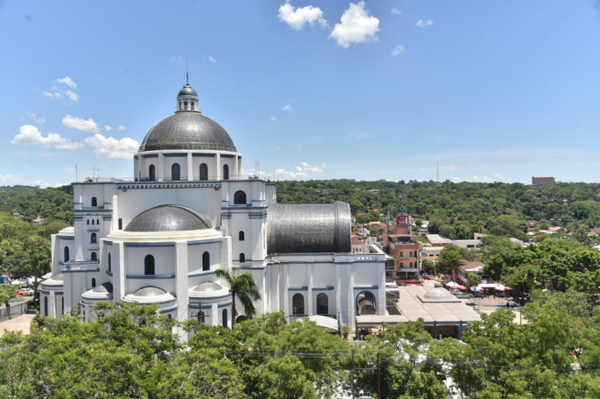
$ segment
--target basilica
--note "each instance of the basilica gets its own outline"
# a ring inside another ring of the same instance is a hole
[[[129,181],[115,179],[91,180],[74,183],[74,226],[63,229],[52,237],[52,274],[41,284],[41,314],[57,318],[77,307],[88,320],[97,301],[122,301],[157,305],[161,313],[180,321],[196,318],[210,324],[231,327],[234,315],[230,290],[227,282],[213,275],[221,267],[232,273],[251,272],[262,296],[255,304],[258,316],[268,312],[283,311],[291,318],[319,315],[337,319],[337,324],[355,328],[357,314],[386,315],[385,277],[386,255],[375,247],[352,251],[350,206],[344,203],[305,205],[277,204],[276,183],[253,176],[242,177],[242,156],[225,128],[202,114],[197,93],[188,83],[177,94],[174,114],[162,119],[150,129],[133,158],[134,178]],[[245,320],[244,309],[240,306],[236,311],[237,321]]]

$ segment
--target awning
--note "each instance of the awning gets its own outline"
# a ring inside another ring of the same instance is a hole
[[[335,319],[330,317],[319,315],[313,315],[308,317],[310,321],[312,321],[316,323],[319,328],[324,329],[330,329],[336,331],[338,331],[338,321]]]
[[[456,288],[460,285],[457,283],[452,281],[445,284],[445,285],[451,288]]]
[[[407,323],[408,319],[402,315],[360,315],[356,317],[357,327],[377,327],[381,326],[385,323],[393,325],[400,323]]]

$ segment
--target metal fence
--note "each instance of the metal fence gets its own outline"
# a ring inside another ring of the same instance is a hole
[[[19,302],[14,302],[9,305],[11,306],[7,308],[4,306],[0,307],[0,322],[8,320],[16,317],[26,313],[27,309],[27,301],[21,301]]]

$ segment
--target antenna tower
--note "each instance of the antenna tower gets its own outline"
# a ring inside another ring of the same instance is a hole
[[[189,85],[189,79],[188,68],[187,55],[186,57],[186,84]]]

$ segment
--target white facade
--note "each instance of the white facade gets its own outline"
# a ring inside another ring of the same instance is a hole
[[[258,315],[282,310],[292,318],[322,314],[339,318],[342,325],[353,327],[358,309],[358,298],[367,295],[374,304],[378,315],[385,315],[385,254],[375,249],[366,254],[328,252],[268,253],[269,226],[268,221],[269,206],[276,203],[276,185],[267,181],[241,178],[241,156],[234,148],[216,149],[199,149],[213,144],[204,142],[181,144],[181,148],[149,149],[148,138],[165,118],[151,130],[134,159],[135,181],[113,181],[74,183],[74,227],[67,228],[52,237],[52,278],[43,282],[41,292],[41,314],[58,318],[79,304],[87,318],[92,318],[90,310],[98,300],[135,302],[158,305],[161,312],[181,321],[202,316],[204,321],[213,325],[232,326],[232,300],[227,283],[216,278],[213,272],[220,267],[233,272],[250,272],[259,288],[262,299],[255,303]],[[191,230],[165,231],[131,231],[132,221],[144,218],[141,214],[165,205],[188,209],[201,214],[212,226]],[[177,113],[195,113],[194,119],[201,113],[195,92],[187,84],[178,96]],[[243,307],[237,306],[237,316],[244,316]],[[183,110],[185,98],[189,111]]]

